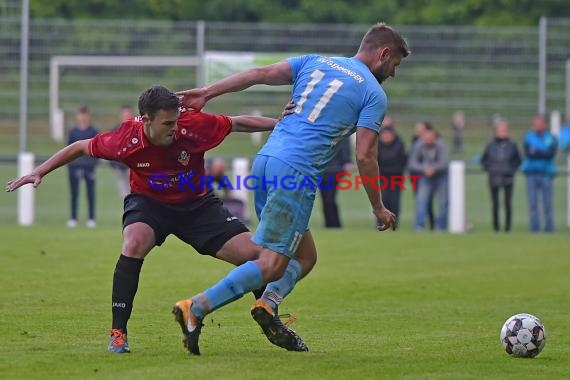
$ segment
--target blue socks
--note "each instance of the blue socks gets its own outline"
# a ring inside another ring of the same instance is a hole
[[[235,300],[240,298],[246,293],[264,286],[261,270],[254,261],[248,261],[232,270],[226,277],[204,292],[192,298],[192,313],[197,317],[201,319],[207,314]]]
[[[198,318],[203,319],[205,315],[235,300],[240,298],[246,293],[259,288],[264,285],[261,271],[255,262],[249,261],[231,271],[226,277],[210,288],[192,298],[192,313]],[[268,284],[262,298],[267,303],[275,310],[282,301],[293,289],[301,276],[301,267],[298,261],[291,259],[283,276],[278,280]]]
[[[289,262],[284,275],[278,280],[270,283],[266,286],[266,290],[263,294],[262,299],[270,305],[275,311],[277,307],[283,300],[293,289],[301,276],[301,267],[298,261],[292,258]]]

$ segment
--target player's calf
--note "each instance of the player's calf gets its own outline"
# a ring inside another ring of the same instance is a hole
[[[266,248],[264,248],[261,253],[259,259],[255,261],[261,271],[263,278],[263,282],[266,284],[273,281],[277,280],[282,277],[288,265],[289,259],[288,257],[282,254],[273,251]]]

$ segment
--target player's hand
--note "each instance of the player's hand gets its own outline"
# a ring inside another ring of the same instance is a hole
[[[294,113],[294,110],[296,106],[292,98],[285,106],[279,118],[279,120],[281,120],[285,117],[289,115]]]
[[[11,192],[15,190],[24,185],[32,183],[35,189],[39,186],[43,178],[38,174],[33,173],[10,181],[6,184],[5,189],[6,192]]]
[[[207,101],[206,94],[207,90],[204,88],[197,88],[193,89],[187,90],[177,92],[176,95],[178,95],[181,101],[181,103],[184,107],[193,109],[197,110],[201,110],[205,105]]]
[[[398,226],[398,220],[395,214],[386,208],[384,207],[373,211],[374,215],[376,216],[377,222],[377,227],[378,231],[384,231],[392,227],[392,230],[396,230]]]

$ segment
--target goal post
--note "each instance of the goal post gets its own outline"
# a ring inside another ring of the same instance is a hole
[[[51,58],[50,63],[49,88],[49,115],[51,134],[52,139],[59,142],[64,141],[64,111],[59,107],[60,79],[60,68],[63,67],[164,67],[196,67],[202,71],[203,59],[198,56],[91,56],[69,55],[67,56],[55,56]]]

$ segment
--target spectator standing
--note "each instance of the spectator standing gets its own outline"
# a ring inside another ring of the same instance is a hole
[[[382,191],[382,198],[386,207],[398,217],[400,213],[400,186],[392,186],[392,179],[396,176],[403,176],[407,163],[407,156],[404,143],[391,125],[381,127],[378,154],[378,160],[381,175],[387,178],[387,185]]]
[[[421,138],[415,145],[410,154],[409,163],[409,167],[413,172],[418,173],[422,176],[418,182],[418,191],[416,199],[416,231],[421,232],[425,229],[425,220],[427,215],[429,203],[429,199],[437,197],[438,201],[439,211],[435,221],[437,230],[444,231],[447,227],[448,197],[448,150],[447,146],[434,129],[428,125],[423,133]]]
[[[71,216],[66,225],[71,228],[77,226],[79,187],[82,180],[86,182],[86,188],[88,203],[88,218],[85,225],[90,228],[96,227],[95,214],[95,180],[96,178],[95,169],[99,159],[89,156],[84,156],[74,160],[68,164],[69,181],[71,200]],[[94,137],[100,132],[90,123],[90,113],[87,106],[81,106],[76,113],[76,125],[69,131],[68,145],[81,140],[86,140]]]
[[[499,192],[503,188],[504,196],[505,218],[505,232],[511,231],[512,217],[512,198],[514,182],[514,176],[521,163],[521,159],[517,145],[509,136],[509,123],[503,120],[498,122],[495,128],[495,136],[486,146],[481,159],[481,164],[483,168],[488,174],[488,183],[490,191],[492,203],[492,215],[493,227],[496,232],[500,231],[499,212]]]
[[[124,164],[117,161],[110,161],[110,165],[115,175],[116,179],[117,188],[120,196],[122,200],[130,193],[129,172],[129,168]],[[114,131],[125,121],[134,117],[134,112],[131,106],[127,105],[123,105],[120,110],[120,123],[114,126],[112,130]]]
[[[246,225],[250,222],[247,217],[246,208],[244,202],[233,195],[231,187],[237,185],[231,183],[227,176],[226,167],[226,163],[224,159],[220,157],[216,157],[206,161],[205,170],[207,175],[213,177],[213,182],[212,187],[216,189],[219,197],[222,201],[225,208],[233,215]]]
[[[556,139],[547,129],[544,115],[538,115],[533,118],[532,130],[526,133],[524,140],[524,146],[525,158],[522,166],[522,170],[526,176],[527,193],[529,212],[529,223],[531,232],[539,232],[541,227],[538,202],[541,197],[544,223],[544,232],[553,232],[554,228],[552,204],[553,192],[552,182],[557,169],[554,160],[558,145]]]
[[[319,186],[322,198],[322,202],[325,224],[325,228],[341,228],[342,224],[336,199],[338,180],[339,173],[352,170],[353,165],[351,157],[350,139],[344,139],[340,144],[339,150],[335,156],[331,159],[324,172],[322,178],[321,185]]]
[[[414,149],[415,145],[421,141],[421,137],[424,131],[428,128],[432,128],[431,122],[427,121],[421,121],[416,123],[414,130],[414,134],[411,145],[410,152]],[[429,229],[432,230],[435,228],[435,221],[433,207],[433,196],[428,201],[427,216]],[[413,168],[408,167],[409,175],[422,175],[422,173],[414,171]],[[415,198],[417,199],[417,193],[418,187],[416,186],[413,190]]]
[[[452,145],[454,153],[462,153],[463,151],[464,134],[465,122],[465,115],[463,111],[456,111],[452,117],[452,131],[453,141]]]

